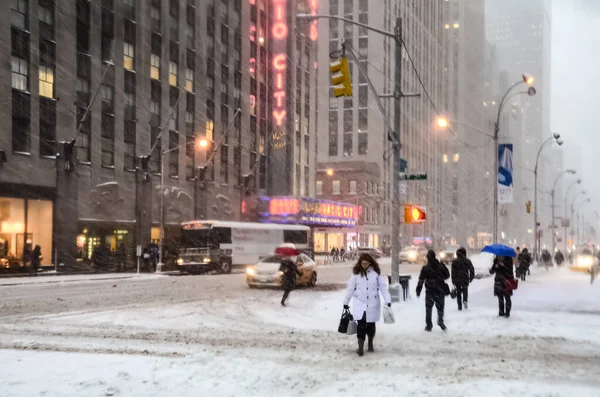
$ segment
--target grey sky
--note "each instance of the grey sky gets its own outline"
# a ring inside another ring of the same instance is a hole
[[[552,114],[551,123],[553,131],[559,132],[565,139],[565,167],[575,167],[582,176],[584,189],[591,193],[593,201],[590,210],[599,208],[600,186],[597,174],[600,161],[600,124],[599,120],[600,112],[600,37],[596,28],[600,25],[600,0],[554,0],[553,15],[552,58]]]

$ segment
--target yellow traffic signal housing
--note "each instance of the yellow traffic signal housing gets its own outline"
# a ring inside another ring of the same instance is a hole
[[[352,92],[351,77],[349,71],[347,58],[342,57],[338,60],[330,63],[330,70],[332,74],[331,79],[332,83],[334,87],[334,97],[348,96],[352,96]]]
[[[422,207],[411,205],[404,205],[404,224],[421,224],[425,222],[427,218],[426,213],[424,208]]]
[[[526,211],[529,215],[531,212],[531,201],[527,201],[526,204]]]

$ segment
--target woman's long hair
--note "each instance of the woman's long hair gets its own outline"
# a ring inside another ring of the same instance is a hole
[[[362,261],[366,261],[369,262],[374,271],[380,276],[381,272],[379,265],[374,258],[370,255],[366,253],[362,253],[364,254],[361,254],[357,262],[353,268],[353,274],[357,275],[360,274],[365,274],[366,272],[361,265]]]

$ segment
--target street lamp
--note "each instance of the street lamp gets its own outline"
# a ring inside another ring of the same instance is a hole
[[[330,168],[326,170],[326,174],[329,176],[333,176],[334,172],[333,169]]]
[[[556,229],[558,228],[555,224],[555,194],[556,186],[558,182],[564,175],[569,174],[575,175],[576,171],[572,169],[567,169],[558,175],[554,182],[552,192],[551,190],[552,204],[552,252],[555,252],[556,248]]]
[[[583,209],[581,212],[582,212],[582,216],[580,217],[580,210],[584,205],[589,203],[591,202],[591,198],[587,198],[581,203],[579,208],[577,210],[577,230],[576,234],[577,238],[576,240],[578,245],[581,244],[581,239],[580,237],[584,237],[582,232],[580,236],[581,227],[581,223],[583,216]]]
[[[539,160],[541,153],[545,146],[555,140],[559,146],[562,146],[563,142],[560,138],[560,134],[555,133],[550,137],[548,138],[541,144],[537,154],[536,161],[534,169],[534,255],[537,257],[539,253],[538,252],[539,247],[538,224],[537,199],[538,174]]]
[[[493,235],[494,239],[494,243],[497,243],[498,227],[498,170],[499,142],[500,120],[500,116],[505,103],[511,92],[514,88],[522,84],[525,84],[529,86],[528,91],[519,92],[512,95],[525,94],[532,96],[536,95],[535,87],[533,87],[534,79],[532,76],[522,75],[522,79],[516,82],[511,86],[508,89],[501,100],[498,107],[497,118],[494,127],[494,135],[493,135],[495,151],[495,169],[494,204],[494,231]]]
[[[567,214],[568,208],[567,204],[568,198],[569,193],[572,187],[578,184],[581,184],[582,181],[583,180],[579,179],[571,183],[567,189],[565,196],[564,215],[564,219],[567,219]],[[566,251],[568,246],[567,241],[567,226],[565,226],[564,229],[565,253]],[[573,222],[572,216],[569,222]]]

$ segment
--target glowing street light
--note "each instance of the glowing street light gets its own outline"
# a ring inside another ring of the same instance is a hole
[[[447,128],[449,124],[449,122],[447,118],[443,116],[438,116],[436,122],[437,126],[440,128]]]
[[[327,169],[326,173],[328,176],[332,176],[334,173],[333,169],[329,168],[331,169]]]
[[[208,147],[208,141],[205,139],[201,139],[200,141],[199,139],[198,145],[200,148],[204,148]]]

